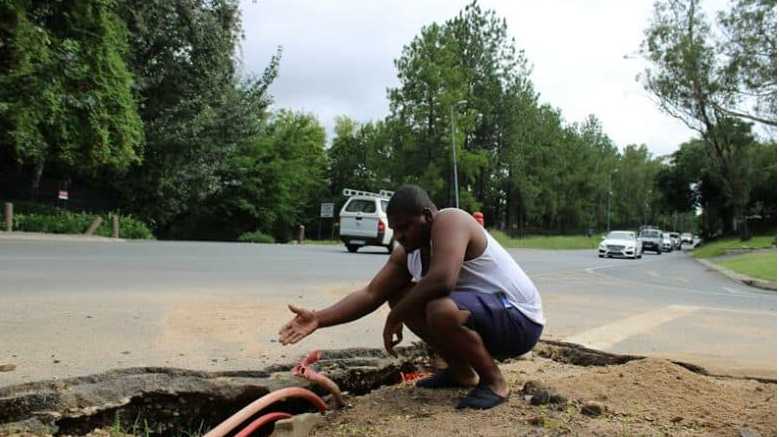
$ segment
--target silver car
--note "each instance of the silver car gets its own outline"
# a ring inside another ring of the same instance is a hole
[[[672,239],[669,233],[662,233],[661,250],[662,251],[666,252],[670,252],[673,250],[674,246]]]
[[[598,257],[609,257],[616,256],[636,259],[642,257],[642,245],[641,241],[637,239],[635,232],[629,231],[613,231],[604,237],[598,248]]]
[[[682,241],[681,238],[680,234],[676,232],[671,232],[669,234],[672,241],[672,245],[675,251],[676,250],[681,250]]]

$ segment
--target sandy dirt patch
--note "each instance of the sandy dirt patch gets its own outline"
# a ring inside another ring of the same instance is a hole
[[[756,436],[777,436],[776,384],[750,380],[728,379],[699,375],[666,360],[642,359],[619,365],[600,367],[581,367],[536,357],[502,364],[501,367],[511,386],[512,394],[506,403],[487,411],[459,411],[454,408],[459,398],[467,393],[466,389],[425,390],[414,387],[412,381],[384,388],[351,400],[351,408],[333,412],[326,424],[315,432],[314,436],[372,436],[376,437],[431,436],[542,436],[565,435],[588,436],[700,436],[738,436],[747,430]],[[565,402],[532,405],[523,393],[523,387],[542,386],[549,394],[565,397]],[[581,413],[585,406],[602,411],[594,417]]]

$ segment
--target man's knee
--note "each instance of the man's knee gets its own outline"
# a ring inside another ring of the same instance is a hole
[[[425,319],[427,324],[431,331],[435,333],[458,327],[463,324],[463,316],[462,312],[452,300],[447,297],[430,300],[425,307]]]

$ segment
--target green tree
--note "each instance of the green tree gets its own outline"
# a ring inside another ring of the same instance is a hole
[[[776,225],[777,201],[777,150],[776,141],[769,141],[762,143],[754,143],[750,150],[748,159],[753,169],[751,176],[751,189],[747,206],[747,213],[752,217],[758,216],[762,217],[764,222],[773,221],[774,229]]]
[[[292,112],[283,110],[274,115],[262,136],[239,150],[228,162],[226,179],[235,181],[220,194],[223,204],[234,212],[244,214],[245,220],[239,221],[245,230],[259,230],[273,236],[278,241],[288,241],[299,224],[312,224],[318,216],[320,200],[329,198],[326,176],[328,164],[325,148],[325,129],[313,115]]]
[[[647,145],[629,145],[625,147],[620,155],[615,172],[612,177],[613,200],[612,205],[612,229],[615,226],[633,228],[637,228],[645,224],[651,224],[649,211],[657,211],[657,205],[663,202],[655,202],[656,196],[652,194],[657,191],[655,187],[658,175],[663,167],[660,159],[652,157],[646,146]],[[686,204],[686,212],[692,208],[691,204]],[[684,187],[683,192],[689,191],[689,187]]]
[[[120,11],[131,34],[131,48],[129,62],[137,78],[136,93],[140,102],[146,137],[143,165],[134,166],[127,177],[113,182],[125,203],[132,206],[137,214],[153,225],[158,236],[163,238],[178,221],[186,220],[198,205],[219,191],[224,184],[218,171],[240,145],[253,138],[269,102],[265,92],[276,74],[281,51],[272,59],[264,75],[243,85],[237,74],[234,53],[241,31],[238,0],[154,0],[140,3],[122,0]]]
[[[727,106],[719,108],[731,116],[744,118],[776,127],[777,65],[777,33],[776,0],[739,0],[734,2],[730,11],[718,13],[718,20],[724,36],[718,40],[719,51],[728,57],[722,69],[725,87],[732,96]],[[751,111],[745,111],[740,108],[750,102],[753,106]]]
[[[337,117],[334,130],[335,135],[331,146],[328,151],[328,156],[330,160],[330,192],[336,197],[340,196],[344,188],[375,191],[392,189],[393,185],[387,163],[392,159],[384,122],[361,124],[347,117]]]
[[[330,198],[326,179],[328,163],[325,151],[325,130],[313,115],[282,110],[272,115],[262,130],[253,138],[238,145],[234,153],[223,163],[218,172],[219,179],[224,181],[220,189],[203,201],[201,206],[189,212],[186,220],[179,221],[171,229],[172,236],[179,238],[191,238],[219,240],[234,240],[244,233],[256,231],[273,236],[276,241],[285,242],[290,239],[299,225],[312,225],[318,217],[320,201]]]
[[[549,105],[539,105],[538,96],[529,77],[531,68],[523,53],[508,36],[506,22],[491,11],[484,11],[474,1],[446,23],[426,26],[404,49],[396,64],[401,86],[389,91],[391,113],[385,123],[391,158],[396,165],[390,176],[391,181],[419,183],[427,189],[436,203],[442,206],[454,204],[452,152],[452,131],[454,126],[460,206],[467,210],[482,209],[487,223],[514,231],[527,230],[563,230],[580,231],[584,227],[606,226],[607,174],[619,160],[617,149],[594,116],[579,124],[566,126],[559,110]]]
[[[67,178],[71,175],[93,175],[103,172],[124,172],[131,164],[139,162],[143,135],[142,126],[131,90],[133,79],[124,60],[128,47],[128,34],[123,22],[115,12],[115,0],[93,0],[81,2],[40,3],[25,1],[5,1],[0,4],[0,18],[4,24],[0,38],[3,61],[0,65],[0,124],[3,128],[0,147],[7,151],[2,153],[33,169],[32,185],[36,190],[45,168],[53,168]]]
[[[391,118],[390,125],[396,133],[393,143],[393,155],[401,167],[396,175],[425,186],[435,202],[443,206],[454,204],[453,172],[451,143],[453,124],[455,129],[455,141],[461,207],[471,209],[502,195],[493,179],[499,155],[498,150],[509,148],[511,139],[507,131],[513,128],[505,110],[520,99],[508,99],[508,91],[533,93],[529,88],[515,86],[530,74],[523,54],[517,51],[508,37],[505,20],[498,19],[493,11],[483,11],[475,2],[470,4],[454,18],[441,25],[434,23],[426,27],[403,50],[401,57],[395,61],[401,85],[389,91]],[[468,103],[456,105],[464,99]]]
[[[726,213],[722,215],[724,232],[733,233],[737,221],[743,221],[749,190],[744,158],[747,145],[752,142],[749,125],[732,117],[731,112],[723,109],[737,101],[729,76],[722,72],[732,65],[719,57],[709,25],[699,7],[699,0],[673,1],[656,3],[653,18],[646,32],[646,38],[642,46],[642,52],[653,65],[643,73],[644,87],[656,97],[661,108],[699,133],[707,146],[706,153],[718,170],[715,176],[721,179]]]
[[[422,33],[403,49],[403,55],[395,61],[401,86],[389,91],[391,117],[398,121],[393,125],[402,126],[402,139],[396,141],[393,155],[396,167],[396,177],[405,182],[416,183],[426,188],[434,202],[440,205],[451,204],[451,196],[442,190],[448,175],[442,174],[448,156],[445,138],[447,131],[444,115],[448,106],[441,102],[446,85],[446,71],[455,70],[444,66],[439,63],[448,56],[441,44],[443,29],[435,23],[422,29]],[[452,104],[457,100],[450,98],[448,104]]]

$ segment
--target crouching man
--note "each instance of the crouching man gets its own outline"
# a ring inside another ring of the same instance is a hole
[[[283,345],[296,343],[319,328],[346,323],[363,317],[387,302],[391,309],[386,321],[383,334],[385,349],[395,357],[394,347],[402,340],[402,329],[404,324],[435,350],[447,364],[446,368],[416,382],[416,386],[424,388],[475,387],[459,403],[457,408],[489,409],[505,401],[510,391],[507,383],[493,358],[503,359],[518,356],[531,350],[539,339],[545,323],[540,296],[534,284],[514,260],[471,215],[461,209],[449,208],[438,211],[425,191],[418,186],[406,185],[395,191],[387,207],[388,221],[398,245],[385,264],[366,287],[350,294],[329,307],[314,311],[290,305],[290,310],[297,315],[279,330],[279,340]]]

